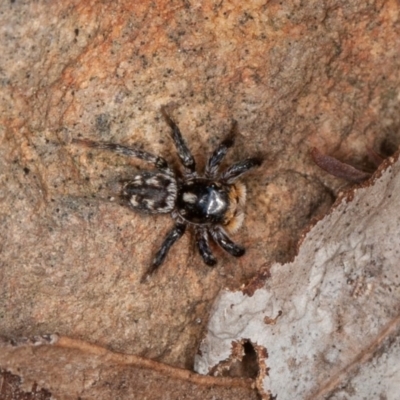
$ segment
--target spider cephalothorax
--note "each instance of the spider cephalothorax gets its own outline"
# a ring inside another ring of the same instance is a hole
[[[138,173],[124,183],[121,195],[128,206],[134,210],[151,214],[170,213],[176,224],[166,237],[161,247],[155,256],[150,267],[142,279],[147,278],[162,264],[170,248],[184,233],[187,225],[193,226],[195,232],[198,249],[205,263],[211,266],[215,265],[216,261],[209,246],[209,235],[221,247],[230,254],[236,257],[242,256],[245,252],[244,248],[234,243],[225,232],[234,232],[242,225],[246,192],[245,185],[236,181],[238,177],[253,168],[260,165],[262,161],[261,157],[248,158],[232,165],[219,175],[218,169],[229,148],[233,146],[237,125],[234,121],[229,135],[223,140],[212,154],[206,165],[204,176],[198,176],[194,159],[183,138],[178,127],[163,107],[162,112],[171,129],[171,135],[184,168],[183,174],[174,171],[168,164],[165,159],[134,147],[128,147],[106,142],[97,142],[76,139],[72,141],[89,147],[108,150],[124,155],[141,159],[148,162],[156,167],[156,171],[149,171]]]

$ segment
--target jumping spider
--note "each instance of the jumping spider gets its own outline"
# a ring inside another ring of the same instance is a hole
[[[101,149],[144,160],[156,167],[157,171],[150,171],[140,172],[124,183],[121,196],[125,203],[133,210],[149,214],[170,213],[176,224],[166,237],[161,247],[155,256],[150,267],[143,277],[142,281],[155,272],[165,259],[170,248],[185,232],[187,225],[192,226],[195,231],[197,247],[205,263],[210,266],[214,266],[217,262],[209,246],[209,235],[220,247],[233,256],[240,257],[245,253],[245,249],[232,241],[225,231],[234,232],[242,225],[244,215],[243,211],[246,195],[245,185],[235,180],[243,174],[262,163],[262,157],[248,158],[233,164],[219,175],[218,169],[229,148],[233,146],[238,124],[234,120],[230,133],[217,147],[206,164],[204,176],[198,176],[195,161],[183,138],[177,125],[171,118],[165,108],[161,108],[162,113],[171,130],[171,136],[174,142],[180,160],[184,168],[183,177],[178,171],[174,171],[165,159],[134,147],[128,147],[113,143],[74,139],[73,142],[92,148]]]

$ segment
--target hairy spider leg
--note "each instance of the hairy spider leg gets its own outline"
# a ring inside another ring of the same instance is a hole
[[[223,230],[220,226],[215,228],[211,228],[210,231],[212,237],[215,242],[222,248],[227,252],[233,256],[238,257],[242,257],[245,253],[245,249],[241,246],[234,243]]]
[[[237,131],[237,121],[233,120],[231,129],[228,135],[219,145],[214,151],[210,157],[208,161],[205,169],[205,173],[206,177],[212,179],[217,177],[218,169],[223,159],[226,155],[228,151],[234,144],[235,138]]]
[[[237,178],[251,169],[261,165],[263,160],[262,157],[253,157],[238,162],[229,167],[221,176],[221,181],[229,184],[234,182]]]
[[[199,252],[205,263],[209,266],[214,266],[217,262],[217,261],[213,255],[209,246],[209,239],[207,230],[205,228],[197,227],[196,228],[196,241],[198,248]]]
[[[186,228],[186,224],[184,223],[177,222],[171,231],[167,235],[161,247],[156,254],[150,267],[144,275],[140,281],[143,282],[151,275],[155,272],[165,259],[170,249],[176,241],[180,239],[185,232]]]
[[[182,136],[179,128],[176,124],[171,118],[165,108],[166,107],[162,107],[161,111],[166,121],[170,127],[172,131],[171,136],[174,142],[176,149],[181,162],[185,168],[186,173],[189,175],[194,175],[196,172],[196,164],[194,158],[186,144]]]
[[[143,160],[152,164],[158,169],[168,174],[168,175],[175,176],[172,170],[165,159],[159,156],[156,156],[148,152],[132,147],[124,146],[117,144],[106,142],[97,142],[85,139],[73,139],[72,142],[78,144],[88,147],[92,148],[101,149],[113,152],[126,156]]]

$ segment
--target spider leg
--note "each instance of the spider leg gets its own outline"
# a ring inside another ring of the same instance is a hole
[[[179,128],[169,115],[165,107],[161,107],[161,111],[166,121],[170,127],[172,131],[171,136],[174,142],[179,157],[184,167],[185,167],[186,173],[190,175],[195,173],[196,164],[194,158],[186,144],[180,132]]]
[[[222,141],[212,154],[207,163],[205,171],[206,178],[215,178],[217,174],[218,169],[229,148],[231,148],[234,144],[234,139],[237,132],[237,121],[233,120],[231,130],[227,137]]]
[[[106,142],[97,142],[86,139],[73,139],[72,142],[73,143],[81,145],[92,148],[105,150],[117,153],[126,156],[143,160],[153,164],[156,168],[169,174],[169,175],[173,175],[173,172],[165,159],[159,156],[156,156],[143,150],[132,147],[124,146],[117,144]]]
[[[199,251],[199,252],[205,263],[209,266],[213,266],[215,265],[217,261],[213,255],[209,246],[208,237],[208,233],[206,229],[198,227],[197,229],[196,227],[196,241]]]
[[[253,157],[238,162],[229,167],[221,176],[221,181],[229,184],[235,181],[237,178],[251,169],[261,165],[263,160],[262,157]]]
[[[215,227],[217,228],[210,229],[210,232],[212,237],[215,242],[227,252],[233,256],[238,257],[242,257],[245,253],[245,249],[241,246],[234,243],[223,230],[223,229],[219,227]]]
[[[141,280],[142,283],[147,280],[147,278],[155,272],[165,259],[170,249],[176,241],[180,239],[185,232],[186,224],[184,223],[177,222],[174,227],[167,235],[161,247],[156,254],[154,258],[150,267],[144,275]]]

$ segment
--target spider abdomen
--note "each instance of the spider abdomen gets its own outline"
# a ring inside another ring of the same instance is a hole
[[[181,185],[179,189],[176,204],[178,213],[187,221],[196,224],[204,224],[209,223],[218,224],[223,222],[227,211],[229,208],[229,187],[213,181],[199,178],[187,182]]]
[[[158,213],[170,213],[174,208],[177,195],[177,186],[174,178],[167,174],[159,172],[144,172],[134,176],[129,181],[125,182],[122,192],[122,196],[127,202],[129,206],[135,210],[147,213],[155,214]]]

